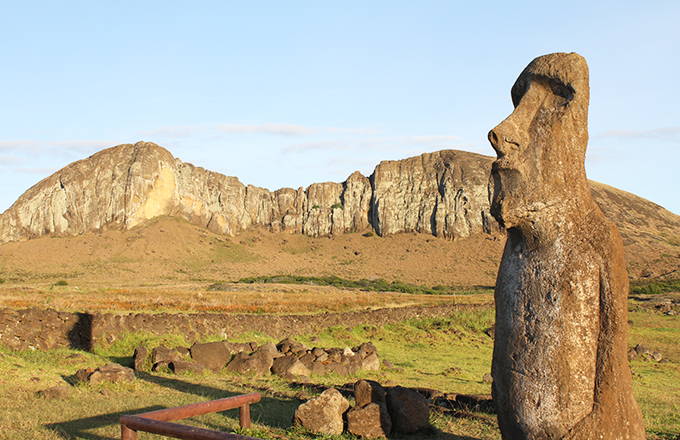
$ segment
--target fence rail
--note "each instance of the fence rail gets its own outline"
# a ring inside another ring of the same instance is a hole
[[[125,415],[121,417],[121,440],[137,440],[137,432],[141,431],[186,440],[250,440],[254,438],[245,436],[183,425],[170,422],[172,421],[232,409],[239,408],[239,421],[242,428],[250,428],[251,423],[250,416],[250,404],[260,402],[261,396],[258,392],[170,408],[134,415]]]

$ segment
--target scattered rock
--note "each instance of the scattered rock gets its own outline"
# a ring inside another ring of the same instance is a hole
[[[343,419],[343,415],[349,408],[349,402],[342,396],[338,390],[334,388],[330,388],[322,393],[318,396],[299,406],[295,413],[293,421],[295,425],[299,425],[315,433],[338,435],[342,434],[344,426]]]
[[[271,370],[273,373],[282,376],[285,374],[290,374],[294,376],[309,376],[312,372],[299,360],[293,356],[283,356],[285,357],[280,357],[274,360]]]
[[[87,369],[80,370],[76,373],[76,377],[83,382],[87,382],[91,385],[94,385],[106,382],[117,383],[126,381],[129,382],[133,382],[135,378],[134,371],[130,368],[119,365],[120,364],[111,363],[97,368],[92,371],[91,367]]]
[[[204,343],[194,343],[190,349],[191,358],[205,367],[213,371],[218,371],[226,366],[231,358],[231,352],[223,342],[219,341],[218,342]]]
[[[183,360],[179,354],[173,350],[162,345],[155,347],[152,351],[152,363],[155,365],[160,364],[167,365],[171,362],[178,360]]]
[[[363,406],[358,406],[347,412],[347,430],[354,435],[366,438],[378,438],[385,437],[390,434],[392,427],[392,422],[385,404],[369,403]]]
[[[197,362],[183,361],[174,361],[169,364],[169,368],[176,374],[192,373],[197,374],[203,374],[204,370],[203,365]]]
[[[422,428],[426,427],[429,423],[429,406],[427,400],[417,392],[407,388],[398,386],[387,389],[386,398],[387,406],[392,422],[392,428],[397,432],[405,434],[411,434]]]
[[[135,349],[133,356],[133,369],[136,371],[142,371],[145,363],[148,356],[148,350],[145,346],[140,346]]]
[[[493,378],[491,374],[489,373],[485,373],[482,378],[482,382],[487,383],[491,383],[493,382]]]
[[[378,371],[380,368],[380,362],[377,353],[373,352],[366,357],[362,362],[362,369],[368,371]]]
[[[63,399],[68,397],[70,391],[70,387],[66,386],[55,386],[37,392],[38,396],[47,399]]]
[[[377,382],[369,380],[359,380],[354,385],[355,402],[357,407],[365,406],[370,403],[386,404],[386,390]]]

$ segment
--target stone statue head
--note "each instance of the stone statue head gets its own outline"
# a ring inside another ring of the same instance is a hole
[[[535,58],[519,76],[511,90],[512,100],[515,108],[511,115],[489,132],[488,138],[497,154],[491,173],[494,187],[491,203],[491,214],[506,228],[518,227],[522,229],[540,220],[544,215],[558,209],[578,209],[578,198],[584,194],[590,199],[584,167],[585,153],[588,140],[587,115],[589,100],[588,69],[585,59],[575,53],[556,53]]]

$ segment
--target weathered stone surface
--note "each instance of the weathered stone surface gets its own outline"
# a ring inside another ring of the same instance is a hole
[[[498,275],[495,292],[496,327],[492,373],[494,399],[503,438],[644,438],[641,412],[632,394],[630,371],[627,364],[627,306],[628,280],[621,238],[613,223],[606,219],[593,199],[585,176],[584,159],[588,139],[587,118],[589,98],[588,67],[580,55],[560,53],[536,58],[520,75],[512,89],[514,112],[488,134],[498,157],[492,168],[493,190],[491,213],[509,232]]]
[[[376,352],[369,354],[365,359],[362,360],[361,369],[368,371],[378,371],[380,368],[380,363],[379,358]]]
[[[356,406],[359,407],[364,406],[370,403],[386,404],[386,390],[377,382],[369,380],[360,380],[355,383],[354,388]]]
[[[38,391],[38,396],[47,399],[63,399],[68,397],[70,391],[70,387],[66,386],[55,386],[46,389]]]
[[[204,370],[203,365],[197,362],[185,361],[177,360],[170,363],[169,367],[174,373],[179,374],[191,373],[198,374],[203,374]]]
[[[399,386],[386,389],[386,400],[387,406],[392,423],[392,428],[397,432],[405,434],[411,434],[422,428],[426,427],[429,423],[429,406],[427,400],[417,392],[413,390]]]
[[[269,375],[274,362],[274,355],[268,350],[259,350],[251,355],[249,355],[243,352],[237,354],[226,367],[227,370],[235,373],[260,376]]]
[[[349,402],[342,396],[338,390],[334,388],[330,388],[322,393],[318,396],[299,406],[295,413],[293,421],[295,425],[299,425],[313,432],[324,434],[331,434],[338,435],[342,434],[344,428],[343,415],[349,408]]]
[[[284,356],[278,358],[274,360],[271,370],[274,374],[281,375],[288,374],[296,376],[305,375],[303,376],[308,376],[312,373],[307,367],[294,356]]]
[[[369,403],[363,406],[358,406],[347,412],[347,430],[351,433],[358,436],[366,438],[378,438],[385,437],[390,434],[392,427],[392,422],[385,404]]]
[[[206,343],[194,343],[190,349],[192,359],[207,368],[213,371],[218,371],[228,364],[231,358],[231,352],[221,340],[216,342]]]
[[[133,369],[136,371],[142,371],[145,363],[148,356],[148,350],[145,346],[140,346],[135,349],[133,356]]]
[[[277,357],[281,355],[280,354],[277,349],[275,345],[271,342],[267,342],[257,348],[257,352],[268,353],[273,357]]]
[[[162,345],[155,347],[152,351],[152,363],[155,365],[160,364],[164,364],[166,365],[176,360],[183,360],[179,354],[173,350],[166,347]]]
[[[106,382],[116,383],[121,382],[133,382],[135,378],[134,371],[130,368],[124,367],[118,364],[112,363],[96,368],[95,371],[86,379],[90,384],[94,385]]]
[[[377,166],[372,176],[373,188],[372,224],[379,235],[388,235],[406,231],[415,231],[447,238],[466,237],[472,234],[497,230],[498,226],[488,213],[488,170],[485,166],[485,157],[451,150],[445,150],[398,161],[384,161]]]
[[[101,151],[86,159],[72,163],[29,189],[6,211],[0,215],[0,244],[48,235],[68,236],[111,229],[130,228],[158,215],[178,217],[217,233],[234,236],[240,231],[254,227],[316,236],[331,235],[374,228],[380,236],[409,231],[419,231],[447,239],[462,238],[480,232],[495,232],[500,228],[491,215],[487,193],[494,188],[487,179],[493,158],[466,152],[446,150],[397,161],[383,161],[368,178],[358,173],[351,174],[345,182],[314,184],[306,189],[284,188],[273,192],[252,186],[245,186],[235,177],[224,176],[183,162],[152,142],[121,145]],[[645,274],[650,261],[643,256],[649,249],[656,253],[669,253],[663,237],[680,235],[680,217],[651,202],[602,184],[590,182],[591,190],[601,208],[621,229],[632,276]],[[21,338],[12,344],[18,348],[27,346],[53,348],[61,342],[48,339],[30,342]],[[677,268],[673,258],[653,263],[655,268],[663,273]],[[78,346],[86,345],[87,332],[73,332],[72,337]]]

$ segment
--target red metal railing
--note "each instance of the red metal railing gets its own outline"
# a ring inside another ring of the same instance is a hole
[[[256,392],[248,394],[160,410],[134,415],[125,415],[121,417],[121,440],[137,440],[137,431],[147,432],[185,440],[252,440],[252,437],[188,426],[169,422],[176,420],[232,409],[239,408],[239,420],[241,428],[250,428],[250,404],[260,401],[261,395]]]

